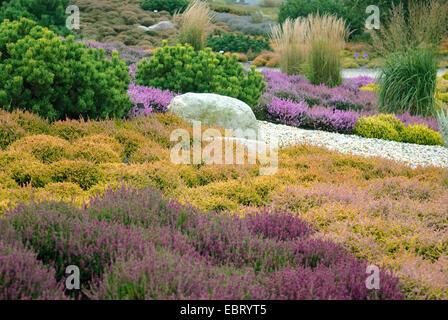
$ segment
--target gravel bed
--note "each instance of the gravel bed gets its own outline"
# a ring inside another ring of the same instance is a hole
[[[347,135],[315,130],[306,130],[289,126],[270,123],[263,121],[259,121],[260,135],[268,144],[272,135],[277,135],[280,147],[290,146],[300,144],[306,144],[323,147],[332,150],[347,154],[357,155],[367,157],[381,157],[396,161],[410,166],[414,168],[420,166],[431,166],[448,168],[448,148],[437,146],[429,146],[397,142],[378,139],[366,138],[353,135]]]

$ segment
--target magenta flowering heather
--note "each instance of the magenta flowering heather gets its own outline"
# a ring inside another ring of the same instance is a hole
[[[273,122],[308,129],[314,129],[349,134],[353,133],[353,130],[359,118],[362,114],[358,112],[350,110],[346,111],[322,107],[323,106],[315,106],[311,108],[303,101],[297,103],[293,101],[274,97],[271,102],[266,107],[267,119]]]
[[[429,128],[435,131],[440,131],[440,129],[436,118],[430,117],[425,117],[418,115],[411,115],[409,111],[405,112],[407,113],[401,114],[397,114],[396,117],[406,125],[406,126],[416,124],[420,124],[425,125]]]
[[[3,221],[0,221],[0,300],[27,300],[31,299],[44,300],[64,300],[68,298],[64,295],[64,288],[61,283],[56,283],[56,273],[54,268],[45,265],[37,259],[37,254],[31,250],[26,248],[14,233],[13,229]]]
[[[131,64],[129,67],[129,76],[130,76],[132,80],[131,80],[132,82],[135,78],[135,76],[137,69],[137,65],[135,64]]]
[[[84,43],[88,48],[101,49],[105,51],[106,55],[110,56],[113,51],[117,51],[120,58],[126,61],[127,65],[139,63],[144,57],[148,57],[152,54],[144,50],[136,49],[125,45],[121,43],[103,43],[94,41],[82,40],[75,40],[78,42]]]
[[[305,101],[295,102],[288,100],[273,97],[272,102],[267,105],[267,117],[270,121],[296,127],[301,127],[304,123],[307,118],[307,112],[309,109],[308,105]]]
[[[348,78],[344,79],[343,84],[342,86],[346,87],[350,87],[358,89],[362,87],[376,82],[376,79],[372,77],[366,76],[357,76],[359,77],[352,78]]]
[[[3,223],[12,232],[0,234],[0,239],[17,239],[39,255],[31,257],[41,266],[52,265],[56,270],[56,280],[61,279],[66,266],[72,264],[79,266],[83,285],[82,298],[99,299],[402,299],[397,278],[381,269],[381,289],[371,291],[365,287],[365,274],[367,261],[354,258],[351,254],[335,243],[314,238],[315,233],[309,225],[289,212],[272,209],[262,209],[245,218],[213,212],[204,213],[170,200],[165,200],[157,189],[147,188],[136,190],[123,187],[116,190],[107,190],[104,196],[93,198],[89,206],[79,209],[62,202],[22,204],[4,216]],[[19,264],[11,275],[14,279],[6,284],[12,293],[17,291],[17,283],[29,264]]]
[[[175,95],[171,91],[148,87],[136,85],[132,82],[129,87],[128,92],[131,101],[137,104],[131,109],[130,114],[131,117],[148,115],[152,113],[162,113],[166,112],[168,106]]]
[[[254,108],[254,112],[259,119],[307,129],[314,129],[351,134],[358,118],[362,116],[371,116],[379,113],[376,109],[378,104],[376,92],[360,91],[361,87],[375,82],[374,78],[366,76],[345,79],[341,86],[333,88],[322,85],[315,86],[302,76],[289,76],[280,72],[264,70],[263,74],[267,85],[259,105]],[[417,124],[423,124],[434,130],[439,131],[437,120],[431,117],[412,116],[407,113],[396,117],[406,125]]]
[[[304,76],[289,76],[280,72],[263,70],[263,74],[267,85],[261,100],[263,105],[269,103],[273,97],[277,97],[287,99],[298,102],[303,100],[311,107],[317,105],[345,110],[370,111],[375,109],[377,105],[377,95],[373,92],[358,90],[361,86],[376,81],[372,78],[368,77],[361,77],[350,79],[346,79],[342,85],[334,88],[330,88],[324,85],[312,85]]]

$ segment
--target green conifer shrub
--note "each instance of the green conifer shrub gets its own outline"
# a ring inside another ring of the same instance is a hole
[[[106,59],[104,51],[95,49],[87,49],[84,44],[75,42],[72,35],[65,40],[46,28],[39,26],[33,21],[23,18],[18,21],[12,21],[6,20],[0,24],[0,106],[9,111],[16,109],[28,110],[51,120],[85,117],[100,119],[108,117],[122,117],[130,110],[131,105],[127,91],[130,80],[127,67],[124,61],[120,60],[116,51],[112,56],[111,60]]]
[[[232,55],[214,54],[209,47],[204,50],[196,51],[189,45],[168,46],[166,41],[162,47],[157,49],[154,54],[150,59],[143,59],[138,65],[138,69],[136,75],[136,84],[163,89],[168,89],[174,92],[183,93],[189,92],[208,93],[213,93],[233,97],[245,102],[252,107],[257,103],[266,84],[263,80],[263,76],[253,68],[246,75],[242,65],[238,63],[237,55]]]

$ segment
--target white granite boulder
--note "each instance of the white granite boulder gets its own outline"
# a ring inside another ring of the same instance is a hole
[[[168,107],[168,111],[187,121],[200,121],[203,125],[207,125],[211,126],[215,125],[226,128],[236,130],[240,129],[244,132],[248,130],[252,130],[258,134],[258,122],[251,108],[246,103],[234,98],[215,94],[203,93],[187,93],[182,95],[177,96],[173,99]]]

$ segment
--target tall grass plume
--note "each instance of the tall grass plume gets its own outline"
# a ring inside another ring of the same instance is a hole
[[[280,67],[282,72],[291,75],[302,73],[303,64],[306,58],[308,48],[307,43],[307,25],[304,19],[298,17],[295,21],[288,18],[283,24],[273,26],[271,33],[271,38],[275,52],[278,54]]]
[[[183,44],[187,43],[193,46],[194,49],[198,51],[205,47],[206,39],[209,33],[213,16],[207,2],[200,0],[192,0],[183,14],[180,17],[179,14],[175,14],[174,20],[176,21],[180,20],[181,30],[179,41]]]
[[[332,87],[342,84],[341,67],[341,61],[342,51],[345,45],[345,41],[348,37],[349,31],[344,20],[333,15],[324,14],[323,16],[318,13],[310,15],[306,18],[307,27],[304,27],[309,30],[308,42],[309,48],[309,55],[307,65],[307,75],[312,84],[318,85],[323,84]]]

